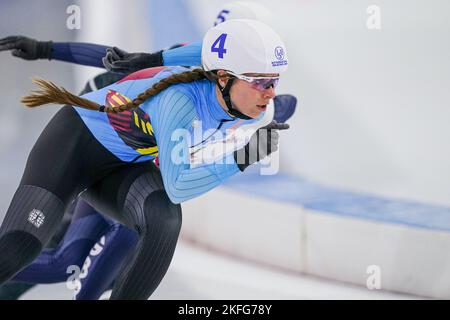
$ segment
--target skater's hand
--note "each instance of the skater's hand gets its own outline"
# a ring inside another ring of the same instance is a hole
[[[163,65],[162,50],[155,53],[129,53],[116,47],[112,48],[108,48],[106,56],[102,60],[104,65],[107,70],[112,72],[119,73],[127,74],[135,72],[144,69]]]
[[[259,161],[274,152],[278,150],[279,136],[278,130],[284,130],[289,129],[289,124],[283,123],[278,123],[274,120],[266,126],[259,129],[255,132],[246,146],[234,152],[234,157],[240,170],[243,171],[252,164]]]
[[[12,55],[26,60],[51,59],[52,41],[44,42],[22,36],[10,36],[0,40],[0,51],[7,51],[11,50]]]

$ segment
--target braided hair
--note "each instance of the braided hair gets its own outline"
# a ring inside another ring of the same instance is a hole
[[[213,81],[217,79],[217,75],[211,72],[206,72],[202,69],[198,68],[193,70],[181,73],[174,74],[161,80],[140,94],[130,102],[126,104],[117,107],[105,106],[73,94],[61,87],[57,87],[54,83],[41,79],[34,78],[33,82],[39,86],[41,90],[35,91],[21,99],[22,103],[31,108],[51,103],[60,104],[66,104],[78,106],[86,109],[110,113],[119,113],[128,110],[134,110],[148,99],[166,89],[172,85],[180,83],[189,83],[207,78]]]

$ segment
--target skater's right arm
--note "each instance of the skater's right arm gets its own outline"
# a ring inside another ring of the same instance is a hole
[[[102,59],[106,54],[106,50],[110,47],[108,46],[88,43],[68,42],[38,41],[38,40],[21,36],[12,36],[0,39],[0,51],[11,51],[12,55],[29,61],[41,59],[56,60],[79,64],[89,66],[104,68],[102,61]]]
[[[23,36],[10,36],[0,40],[0,51],[11,51],[12,55],[29,61],[34,60],[43,59],[63,61],[77,64],[102,68],[106,68],[110,71],[118,73],[128,74],[142,69],[159,66],[170,66],[183,65],[190,66],[201,65],[201,43],[195,43],[171,49],[158,51],[153,53],[128,53],[118,48],[90,43],[41,41]]]

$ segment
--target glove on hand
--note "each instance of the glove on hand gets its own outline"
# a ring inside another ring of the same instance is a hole
[[[277,150],[278,150],[279,136],[278,130],[284,130],[289,129],[289,124],[283,123],[278,123],[274,120],[266,126],[259,129],[252,135],[248,144],[242,148],[234,152],[234,157],[238,166],[240,171],[244,171],[250,165],[264,158]]]
[[[26,60],[51,59],[52,41],[44,42],[22,36],[11,36],[1,39],[0,40],[0,51],[4,51],[11,50],[12,55]]]
[[[128,74],[144,69],[163,65],[162,50],[154,53],[129,53],[116,47],[108,48],[106,56],[102,60],[104,65],[107,70],[112,72],[119,73]]]

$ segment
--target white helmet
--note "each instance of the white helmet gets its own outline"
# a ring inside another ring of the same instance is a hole
[[[278,34],[271,28],[265,24],[256,20],[242,19],[233,19],[220,24],[208,30],[203,40],[202,49],[202,64],[205,71],[217,70],[220,69],[231,71],[237,74],[252,73],[281,73],[287,70],[288,62],[285,45]]]
[[[271,11],[259,3],[255,2],[233,1],[222,6],[220,10],[214,21],[214,26],[226,21],[233,19],[249,19],[267,22],[267,21],[271,15]]]

